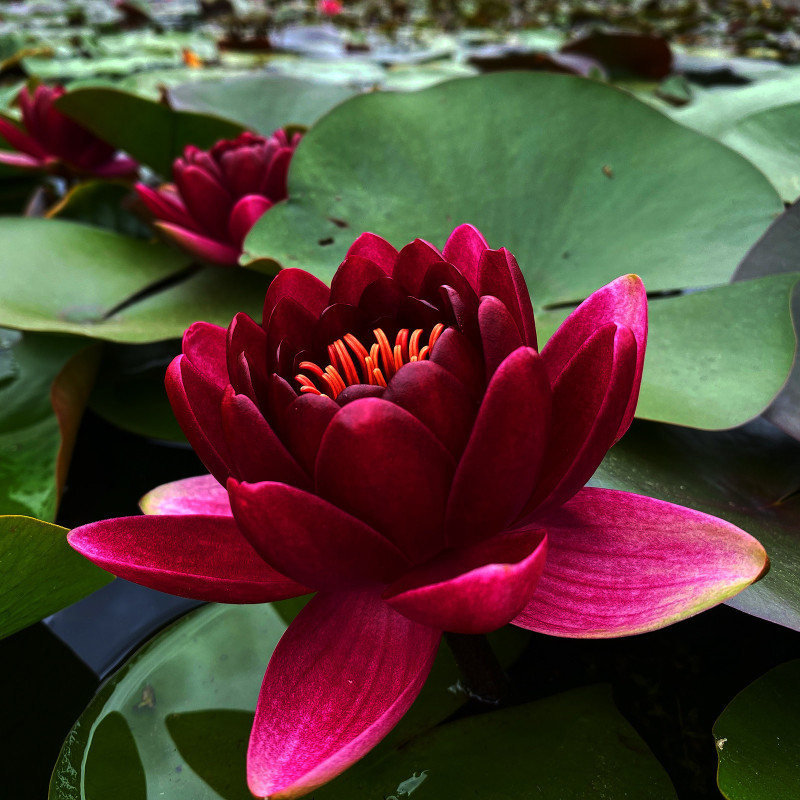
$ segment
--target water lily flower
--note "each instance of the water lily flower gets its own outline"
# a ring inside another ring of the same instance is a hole
[[[330,17],[337,16],[343,12],[343,4],[338,0],[319,0],[317,7],[320,13]]]
[[[287,197],[287,176],[290,160],[301,138],[299,132],[289,138],[284,130],[277,130],[268,138],[245,131],[235,139],[218,141],[208,152],[193,146],[186,147],[183,156],[175,161],[173,167],[174,184],[168,184],[155,191],[141,183],[136,186],[139,195],[157,220],[156,227],[169,239],[200,259],[222,266],[236,266],[242,251],[244,239],[258,219],[275,203]]]
[[[358,237],[328,287],[305,270],[283,269],[267,290],[262,324],[240,313],[226,330],[200,321],[184,334],[183,353],[170,365],[165,383],[178,421],[211,474],[162,486],[142,500],[147,515],[103,521],[72,530],[70,545],[114,574],[174,594],[229,603],[269,601],[316,591],[279,643],[267,667],[250,740],[247,767],[250,790],[261,798],[299,798],[337,775],[371,749],[407,711],[427,676],[443,631],[478,635],[509,623],[561,637],[613,637],[649,631],[699,612],[737,593],[763,573],[767,557],[757,540],[725,521],[654,499],[584,486],[608,450],[632,421],[642,373],[647,328],[646,295],[639,277],[626,275],[597,291],[575,310],[539,352],[531,303],[521,270],[507,249],[490,249],[477,229],[464,224],[453,231],[442,251],[419,239],[398,250],[370,232]]]
[[[24,169],[53,172],[66,171],[74,175],[104,178],[132,177],[138,171],[138,165],[133,159],[119,154],[116,149],[56,109],[53,103],[65,93],[65,88],[40,85],[32,93],[26,86],[19,92],[18,99],[22,114],[22,129],[6,118],[0,116],[0,135],[18,152],[0,151],[0,163]]]

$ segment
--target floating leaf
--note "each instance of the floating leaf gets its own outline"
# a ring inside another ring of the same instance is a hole
[[[148,800],[145,775],[132,732],[123,715],[117,712],[110,712],[99,724],[96,731],[95,746],[90,749],[84,769],[84,791],[86,800],[106,800],[111,797],[121,800]]]

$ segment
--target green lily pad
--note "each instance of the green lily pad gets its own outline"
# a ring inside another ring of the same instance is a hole
[[[169,248],[68,221],[8,218],[0,220],[0,231],[6,256],[3,265],[4,291],[0,297],[0,325],[28,330],[67,333],[120,342],[149,342],[178,338],[191,323],[200,319],[227,326],[236,312],[245,311],[259,318],[268,280],[265,276],[246,271],[207,267],[188,269],[189,257]]]
[[[760,541],[769,555],[771,566],[766,576],[726,603],[731,606],[759,617],[800,631],[800,500],[797,477],[800,472],[800,444],[763,420],[757,420],[741,428],[719,432],[700,431],[668,425],[637,421],[621,441],[611,449],[591,481],[591,485],[643,494],[699,510],[722,518],[742,528]]]
[[[268,135],[278,128],[290,125],[309,127],[334,106],[355,95],[358,91],[346,86],[326,85],[273,74],[261,74],[213,81],[196,81],[176,86],[168,91],[170,106],[177,110],[220,114],[264,135]]]
[[[172,800],[239,800],[245,775],[244,758],[249,730],[245,723],[251,720],[263,675],[274,647],[301,605],[294,600],[273,604],[240,606],[208,605],[182,618],[138,651],[101,689],[66,739],[51,779],[49,800],[95,800],[87,793],[84,765],[96,747],[108,754],[102,724],[109,714],[119,713],[130,727],[147,780],[147,797],[168,797]],[[442,646],[430,675],[416,703],[374,753],[401,747],[410,739],[444,720],[466,702],[466,696],[456,689],[457,671],[447,648]],[[490,636],[501,663],[510,664],[519,654],[530,634],[508,627]],[[225,731],[237,737],[215,753],[209,750],[209,741],[219,739]],[[186,720],[196,723],[194,735],[186,732]],[[125,753],[116,753],[113,763],[120,765]]]
[[[0,383],[0,513],[29,516],[47,520],[54,519],[74,440],[94,375],[94,354],[86,351],[86,341],[77,338],[15,332],[0,329],[0,346],[4,367]]]
[[[101,87],[77,89],[62,96],[56,104],[59,109],[99,136],[164,176],[170,176],[174,159],[181,155],[185,146],[191,144],[203,149],[210,148],[217,140],[235,138],[243,129],[241,125],[217,116],[172,110],[168,106],[128,93],[112,89]]]
[[[638,272],[651,292],[725,282],[749,247],[782,207],[767,179],[734,152],[673,122],[659,112],[615,88],[567,75],[501,73],[450,81],[416,93],[375,93],[352,98],[321,119],[305,137],[293,160],[289,177],[289,200],[276,206],[256,224],[246,241],[247,256],[307,268],[328,281],[355,236],[368,229],[400,246],[419,236],[441,246],[449,232],[462,221],[478,225],[492,246],[506,246],[517,256],[537,307],[575,302],[624,272]]]
[[[0,638],[7,636],[80,599],[109,582],[113,577],[94,565],[71,548],[66,541],[66,529],[49,523],[23,516],[0,516]]]
[[[123,715],[117,712],[112,712],[102,719],[97,729],[97,745],[90,750],[84,770],[85,776],[85,795],[88,800],[103,800],[112,796],[124,800],[147,800],[146,780],[144,771],[132,732]]]
[[[797,688],[800,677],[800,660],[795,660],[774,668],[739,693],[718,718],[713,729],[719,762],[718,773],[718,784],[723,796],[729,800],[793,800],[800,795],[800,742],[797,736],[800,715]]]
[[[759,415],[781,391],[791,370],[796,346],[790,310],[791,295],[799,277],[795,274],[772,276],[678,296],[651,300],[649,307],[649,333],[641,393],[636,411],[638,417],[706,429],[723,429],[739,425]],[[542,344],[569,313],[569,309],[537,315],[537,328]]]
[[[412,794],[421,799],[482,797],[488,800],[533,800],[537,798],[572,800],[625,797],[631,800],[673,800],[677,796],[664,769],[614,705],[608,686],[589,686],[517,707],[475,716],[440,726],[378,760],[363,761],[331,783],[313,792],[315,800],[340,800],[373,797],[400,800]]]

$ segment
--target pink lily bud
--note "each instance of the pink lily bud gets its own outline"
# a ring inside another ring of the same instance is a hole
[[[171,240],[200,259],[224,266],[236,266],[241,255],[244,240],[256,221],[275,203],[287,197],[287,176],[290,160],[302,136],[296,133],[290,140],[284,130],[280,129],[267,138],[247,131],[233,140],[221,140],[207,152],[190,145],[185,148],[183,156],[175,161],[173,167],[174,182],[155,190],[141,184],[136,185],[139,196],[157,219],[156,226]]]

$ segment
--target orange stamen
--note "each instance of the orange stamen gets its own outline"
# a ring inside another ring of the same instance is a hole
[[[400,346],[401,350],[402,363],[407,363],[409,359],[408,343],[409,341],[409,333],[408,329],[401,329],[396,336],[395,347]]]
[[[410,359],[416,360],[419,354],[419,342],[423,332],[422,329],[417,329],[411,334],[409,348]]]
[[[404,363],[402,353],[402,348],[400,344],[396,344],[394,348],[394,364],[395,372],[400,370]]]
[[[374,369],[373,372],[377,385],[384,387],[388,386],[387,385],[386,381],[380,369]]]
[[[394,361],[392,349],[388,339],[385,333],[382,329],[378,328],[373,331],[380,348],[384,371],[390,379],[394,373]]]
[[[366,371],[367,383],[370,385],[376,385],[374,374],[376,367],[374,360],[371,356],[367,356],[365,360],[366,367]]]
[[[318,391],[317,387],[309,377],[299,374],[294,377],[301,385],[301,391],[306,388],[306,390],[311,389]]]
[[[322,396],[322,392],[314,386],[302,385],[300,389],[301,394],[313,394],[318,396]]]
[[[346,388],[346,385],[337,369],[331,365],[326,368],[325,372],[330,378],[333,383],[335,391],[334,398]]]
[[[419,356],[419,361],[425,360],[431,348],[427,345],[421,349]]]
[[[343,367],[345,375],[348,385],[353,385],[359,383],[359,379],[352,359],[345,346],[344,342],[340,339],[334,343],[339,359]]]
[[[298,368],[301,370],[305,369],[312,372],[320,378],[323,378],[324,372],[317,364],[308,361],[304,361],[299,364]]]
[[[366,350],[359,340],[352,334],[349,333],[344,336],[344,340],[358,359],[360,364],[363,376],[368,380],[368,374],[365,360],[368,355]]]
[[[439,323],[432,329],[429,340],[429,345],[430,349],[433,349],[434,345],[443,331],[444,331],[445,327],[442,323]]]

